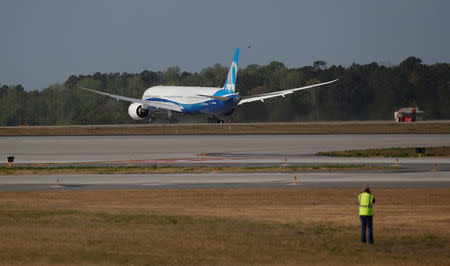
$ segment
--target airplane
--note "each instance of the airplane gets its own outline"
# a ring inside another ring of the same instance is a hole
[[[244,97],[242,97],[237,93],[235,88],[238,68],[239,48],[236,48],[234,55],[233,60],[229,69],[226,81],[223,87],[203,87],[181,86],[154,86],[147,89],[144,93],[141,99],[137,99],[103,92],[81,87],[85,90],[120,100],[131,102],[128,111],[129,116],[135,120],[142,120],[150,115],[150,123],[154,112],[167,111],[169,123],[174,121],[173,116],[173,112],[185,114],[209,114],[208,123],[224,123],[224,121],[216,116],[228,116],[232,114],[237,106],[248,103],[259,101],[263,102],[267,99],[287,95],[298,91],[333,83],[337,81],[338,79],[322,83],[296,88]]]

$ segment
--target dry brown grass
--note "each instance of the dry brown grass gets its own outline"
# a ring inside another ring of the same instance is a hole
[[[212,166],[155,166],[128,166],[87,167],[66,167],[59,163],[60,166],[55,165],[52,167],[26,166],[6,167],[0,167],[0,175],[56,175],[79,174],[156,174],[179,173],[204,173],[215,172],[222,173],[267,172],[295,172],[302,171],[325,170],[365,170],[386,169],[392,167],[385,167],[365,165],[306,165],[256,166],[251,167],[243,166],[222,166],[218,167]]]
[[[0,262],[7,264],[356,264],[360,263],[375,264],[393,263],[398,264],[447,265],[450,258],[449,246],[450,234],[450,189],[375,189],[375,247],[362,247],[359,241],[359,219],[357,215],[356,197],[360,190],[352,189],[227,189],[217,190],[204,190],[88,191],[16,192],[0,193]]]
[[[316,155],[323,156],[348,157],[391,157],[395,158],[404,157],[418,157],[418,154],[416,152],[416,147],[409,147],[407,148],[393,148],[375,149],[353,150],[338,151],[320,152],[316,153]],[[438,147],[426,147],[426,152],[422,155],[425,157],[433,156],[434,157],[450,157],[450,146],[440,146]]]
[[[268,134],[291,134],[314,133],[450,133],[450,123],[447,121],[435,121],[411,123],[377,122],[368,121],[364,122],[351,122],[320,122],[298,123],[233,123],[230,131],[229,124],[174,124],[128,125],[94,125],[72,126],[28,126],[0,127],[0,136],[9,136],[20,135],[24,136],[41,135],[139,135],[166,134]]]

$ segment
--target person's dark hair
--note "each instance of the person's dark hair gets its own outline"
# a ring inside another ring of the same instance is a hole
[[[370,193],[370,188],[368,187],[367,186],[364,190],[364,192]]]

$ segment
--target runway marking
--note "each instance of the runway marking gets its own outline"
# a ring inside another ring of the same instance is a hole
[[[169,183],[145,183],[141,185],[146,186],[152,186],[167,185],[171,183]]]

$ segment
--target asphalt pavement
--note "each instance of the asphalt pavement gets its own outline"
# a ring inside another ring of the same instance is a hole
[[[104,166],[187,165],[245,166],[292,165],[339,165],[346,164],[361,165],[375,165],[389,168],[369,171],[361,170],[304,171],[285,173],[227,173],[205,174],[146,174],[132,175],[114,174],[92,175],[8,175],[0,176],[0,191],[95,189],[142,189],[215,188],[246,188],[251,187],[280,188],[327,187],[340,188],[369,186],[376,187],[450,187],[450,158],[399,158],[399,167],[395,167],[395,158],[352,158],[320,157],[313,154],[321,151],[397,147],[450,146],[450,134],[302,134],[298,135],[210,135],[196,136],[192,135],[128,136],[72,136],[0,137],[0,156],[14,155],[18,165],[49,166]],[[434,164],[438,166],[434,172]]]

